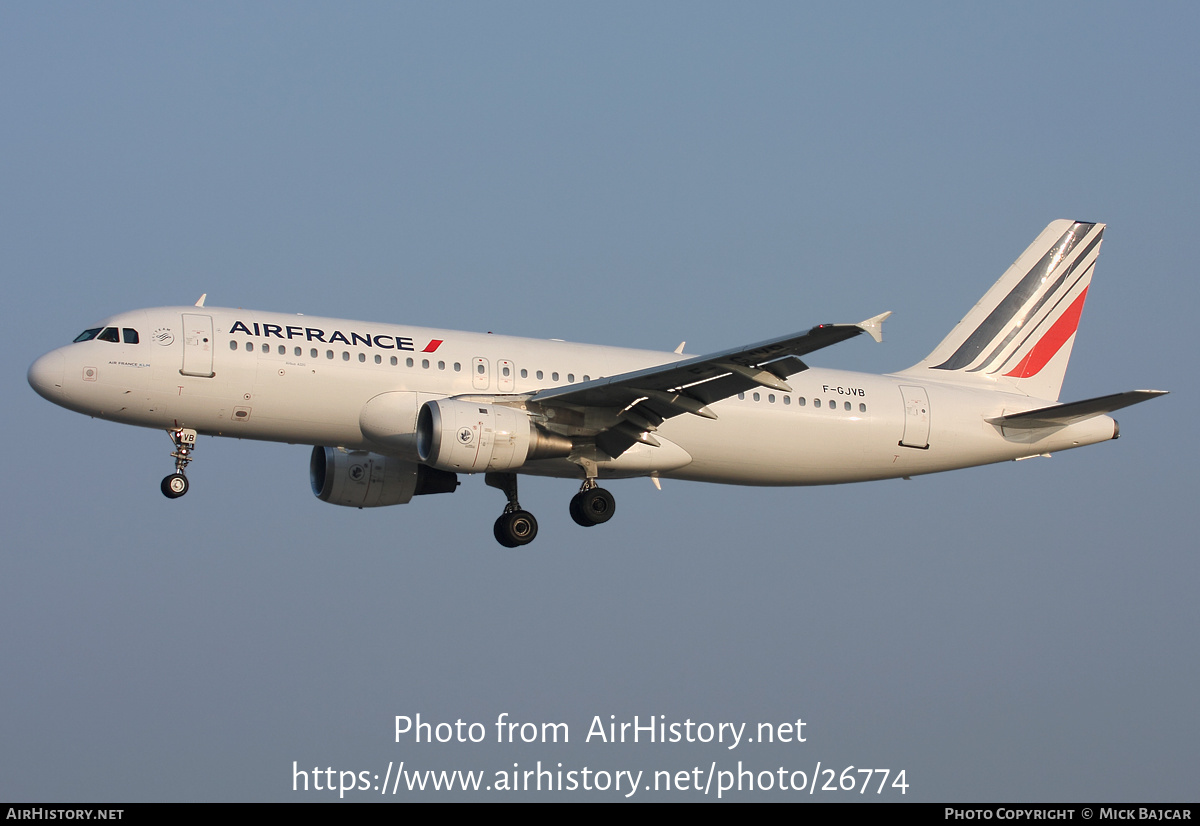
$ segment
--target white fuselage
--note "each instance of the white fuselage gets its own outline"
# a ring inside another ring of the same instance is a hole
[[[68,345],[41,357],[30,369],[30,384],[50,401],[88,415],[151,428],[191,428],[202,434],[348,448],[411,458],[415,410],[424,401],[448,396],[525,394],[678,361],[679,354],[274,313],[200,307],[172,307],[132,311],[105,320],[103,327],[136,330],[138,343],[93,339]],[[1042,454],[1114,438],[1115,422],[1106,415],[1054,429],[1006,430],[985,420],[1050,404],[999,385],[989,389],[900,374],[874,375],[813,368],[789,377],[790,393],[762,388],[711,404],[716,420],[683,414],[663,422],[655,434],[662,446],[637,445],[615,461],[599,463],[599,477],[649,475],[743,485],[804,485],[841,483],[916,475]],[[517,472],[580,478],[581,468],[565,458],[529,462]]]

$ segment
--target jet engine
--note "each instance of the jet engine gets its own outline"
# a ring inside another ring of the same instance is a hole
[[[320,500],[334,504],[359,508],[406,504],[416,495],[453,492],[459,483],[455,474],[395,458],[365,451],[348,451],[343,448],[315,446],[310,459],[310,479],[313,492]]]
[[[422,462],[442,470],[464,472],[503,471],[519,468],[529,460],[566,457],[574,447],[568,438],[540,430],[523,410],[496,405],[451,399],[440,399],[424,403],[418,415],[416,435],[417,453]]]

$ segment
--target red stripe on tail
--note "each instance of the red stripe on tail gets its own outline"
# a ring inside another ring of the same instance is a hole
[[[1004,375],[1016,378],[1028,378],[1037,374],[1054,356],[1076,331],[1088,289],[1086,287],[1070,306],[1056,321],[1022,360],[1015,369]]]

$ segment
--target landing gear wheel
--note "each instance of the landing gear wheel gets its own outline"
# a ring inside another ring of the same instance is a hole
[[[533,541],[536,537],[538,530],[537,521],[531,513],[523,510],[515,510],[501,515],[494,524],[494,535],[497,541],[505,547],[513,548],[525,545]]]
[[[512,473],[487,472],[485,476],[485,483],[504,492],[508,501],[504,511],[494,524],[494,537],[503,547],[514,548],[528,544],[536,538],[538,527],[536,520],[531,513],[520,508],[517,493],[517,475]]]
[[[171,455],[175,460],[175,473],[169,475],[162,480],[160,488],[164,496],[170,499],[176,499],[187,493],[189,484],[184,472],[187,466],[193,460],[191,455],[195,445],[197,433],[194,429],[179,427],[167,431],[175,447]]]
[[[162,481],[160,487],[163,495],[170,499],[175,499],[180,497],[187,493],[189,486],[186,476],[181,473],[176,473],[166,476]]]
[[[508,539],[505,528],[506,520],[506,515],[502,514],[495,522],[493,531],[496,541],[503,546],[507,548],[514,548],[518,547]]]
[[[597,487],[592,487],[576,494],[571,500],[569,509],[573,520],[581,526],[588,527],[601,524],[611,519],[615,512],[615,499],[607,490]]]

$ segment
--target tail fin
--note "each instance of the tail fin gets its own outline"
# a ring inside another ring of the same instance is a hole
[[[1079,320],[1102,240],[1104,224],[1060,220],[1051,222],[931,354],[904,374],[936,370],[929,378],[971,382],[1006,383],[1029,396],[1049,400],[1058,400]]]

